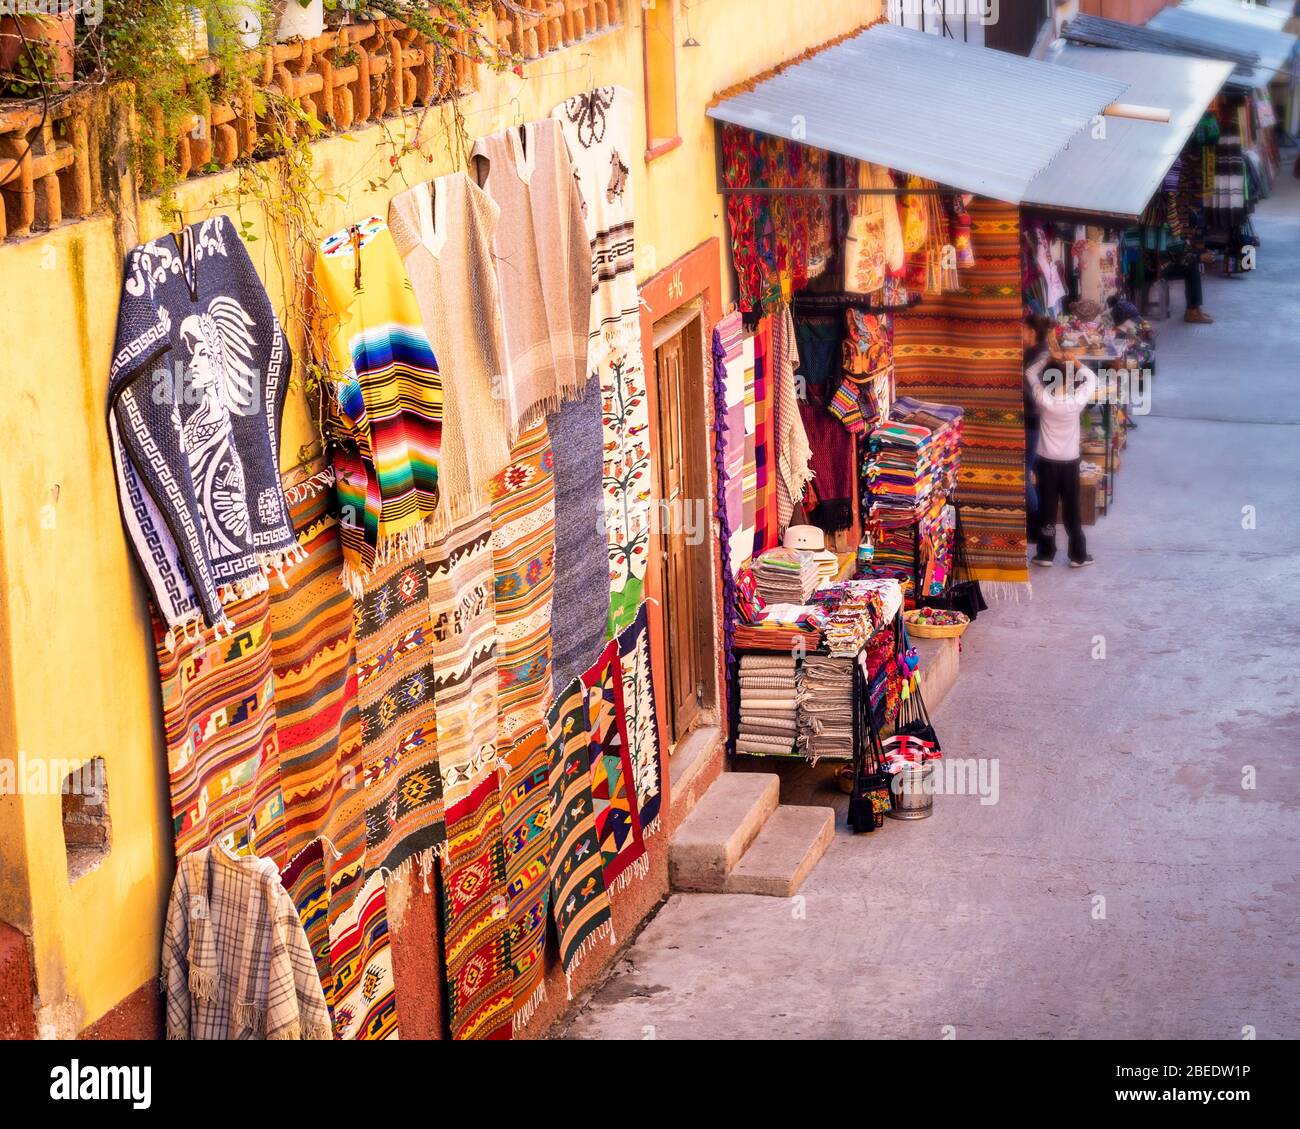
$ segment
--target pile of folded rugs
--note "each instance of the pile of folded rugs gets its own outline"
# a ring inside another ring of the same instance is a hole
[[[752,566],[758,593],[767,604],[806,604],[821,580],[819,565],[813,553],[785,548],[775,548],[759,556]]]
[[[876,427],[870,435],[867,479],[871,497],[870,520],[873,525],[894,526],[914,521],[931,509],[934,501],[948,496],[955,485],[960,458],[962,418],[961,408],[919,401],[904,397],[896,401],[888,420]]]
[[[814,763],[821,758],[850,759],[853,754],[853,659],[848,657],[827,657],[811,655],[805,658],[798,675],[798,742],[800,752]]]
[[[760,756],[789,755],[794,752],[798,730],[797,713],[796,662],[793,655],[772,654],[768,655],[751,654],[740,657],[739,682],[739,724],[736,745],[736,754]]]

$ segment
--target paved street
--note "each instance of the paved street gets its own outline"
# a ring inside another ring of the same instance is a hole
[[[1255,220],[1263,244],[1256,276],[1231,281],[1207,277],[1206,304],[1216,325],[1184,325],[1181,286],[1174,284],[1174,319],[1161,323],[1152,411],[1129,441],[1113,512],[1088,531],[1094,568],[1033,570],[1033,599],[992,608],[968,634],[959,682],[935,717],[947,756],[998,758],[1000,795],[991,806],[969,796],[940,796],[933,819],[854,838],[839,817],[835,841],[795,899],[676,894],[651,921],[612,976],[567,1027],[570,1037],[645,1038],[987,1037],[1240,1038],[1249,1026],[1262,1038],[1300,1037],[1296,1004],[1300,953],[1296,759],[1300,748],[1300,408],[1300,191],[1286,158],[1275,196],[1262,204]],[[1255,788],[1242,789],[1244,766],[1254,766]]]

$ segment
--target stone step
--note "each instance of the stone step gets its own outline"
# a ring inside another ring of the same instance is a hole
[[[790,806],[782,805],[771,814],[752,844],[725,879],[724,892],[789,897],[794,895],[830,845],[834,835],[835,811],[831,807]]]
[[[955,638],[930,639],[912,638],[911,642],[917,648],[920,660],[919,669],[922,694],[928,710],[932,712],[938,708],[956,682],[959,674],[960,654],[959,640]]]
[[[669,846],[669,875],[672,889],[699,892],[723,892],[726,877],[750,846],[779,801],[779,779],[774,773],[723,773],[710,786],[678,829]]]

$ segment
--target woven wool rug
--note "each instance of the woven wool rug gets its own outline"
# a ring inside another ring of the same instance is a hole
[[[281,872],[281,880],[298,912],[316,967],[324,995],[332,1017],[333,1007],[334,980],[329,933],[329,892],[322,843],[317,839],[297,853]]]
[[[633,876],[643,877],[648,868],[636,799],[635,781],[628,740],[623,695],[623,680],[617,640],[611,640],[599,658],[582,676],[587,702],[591,788],[606,885],[611,893],[621,890]]]
[[[256,853],[283,865],[286,843],[276,726],[268,596],[264,591],[225,607],[233,631],[214,639],[210,633],[175,636],[169,650],[167,628],[155,615],[153,623],[167,757],[176,858],[234,832],[237,843],[250,842]]]
[[[357,689],[353,600],[338,581],[343,559],[337,519],[332,513],[332,475],[320,465],[301,482],[285,490],[302,560],[286,568],[270,592],[270,621],[282,793],[284,798],[287,854],[291,860],[321,836],[329,842],[321,863],[328,878],[330,919],[349,906],[361,875],[366,845],[365,798],[361,787],[361,731]]]
[[[551,658],[551,604],[555,551],[554,464],[548,431],[544,419],[523,432],[512,449],[512,463],[490,482],[494,596],[496,612],[498,692],[498,747],[507,747],[519,733],[543,721],[552,697],[549,669]]]
[[[443,938],[451,1032],[454,1039],[510,1039],[512,1030],[513,997],[512,978],[507,961],[507,906],[504,846],[502,840],[502,807],[496,771],[485,773],[463,798],[448,807],[448,856],[444,871]]]
[[[358,699],[360,708],[365,800],[366,846],[365,871],[367,877],[384,867],[391,871],[418,862],[427,881],[434,855],[443,850],[446,838],[441,778],[438,763],[428,576],[423,557],[383,565],[374,572],[355,607]]]
[[[647,605],[642,603],[633,622],[618,635],[617,640],[622,678],[622,696],[639,820],[643,836],[648,837],[658,829],[662,797],[659,735],[650,652]]]
[[[754,338],[744,333],[742,316],[737,312],[722,319],[715,327],[724,351],[723,363],[727,424],[724,447],[725,493],[730,539],[730,557],[733,574],[751,558],[755,538],[757,473],[755,458],[756,404],[754,397]]]
[[[330,957],[334,980],[332,1006],[335,1038],[341,1040],[376,1041],[395,1038],[399,1036],[395,989],[387,914],[385,882],[382,875],[376,874],[370,877],[351,905],[329,929]]]
[[[764,318],[754,338],[753,396],[755,407],[754,460],[755,494],[755,525],[752,552],[755,557],[779,543],[779,469],[777,461],[776,386],[772,369],[772,318]]]
[[[487,511],[455,521],[426,552],[432,633],[431,653],[436,721],[438,762],[447,806],[464,796],[470,788],[495,762],[498,706],[497,657],[491,523]]]
[[[957,495],[961,503],[966,555],[974,578],[993,596],[1017,594],[1027,580],[1022,380],[1020,240],[1018,211],[1015,206],[979,199],[970,206],[976,266],[961,271],[961,290],[927,297],[918,309],[895,319],[894,342],[897,392],[964,408],[963,445]]]
[[[561,964],[571,989],[571,976],[595,944],[603,937],[614,943],[611,909],[605,881],[591,789],[585,692],[581,680],[577,678],[559,694],[547,714],[551,901],[559,942]]]
[[[549,900],[548,854],[549,850],[549,775],[546,727],[537,726],[525,732],[504,755],[499,784],[502,810],[502,835],[505,864],[508,923],[507,960],[511,975],[516,1029],[527,1023],[545,997],[544,956]]]
[[[588,668],[604,647],[610,607],[609,570],[599,535],[605,528],[605,508],[602,487],[603,438],[601,419],[601,388],[593,380],[577,398],[567,402],[548,418],[554,462],[555,518],[555,564],[551,634],[552,648],[551,683],[557,692]]]

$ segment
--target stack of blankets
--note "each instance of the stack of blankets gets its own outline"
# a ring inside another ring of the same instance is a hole
[[[800,752],[815,764],[819,758],[850,759],[853,755],[853,679],[854,659],[849,657],[827,657],[811,655],[805,658],[798,675],[798,742]]]
[[[870,435],[867,477],[871,497],[870,520],[875,526],[897,526],[914,521],[933,508],[935,500],[946,498],[955,486],[960,457],[962,409],[955,407],[929,403],[905,397],[895,402],[890,418],[875,428]]]
[[[762,756],[789,755],[794,752],[798,731],[797,712],[796,661],[792,654],[752,655],[741,656],[739,677],[740,691],[739,722],[736,746],[736,754]]]
[[[821,579],[819,567],[812,553],[777,547],[763,554],[753,563],[753,571],[758,593],[767,604],[806,604]]]

